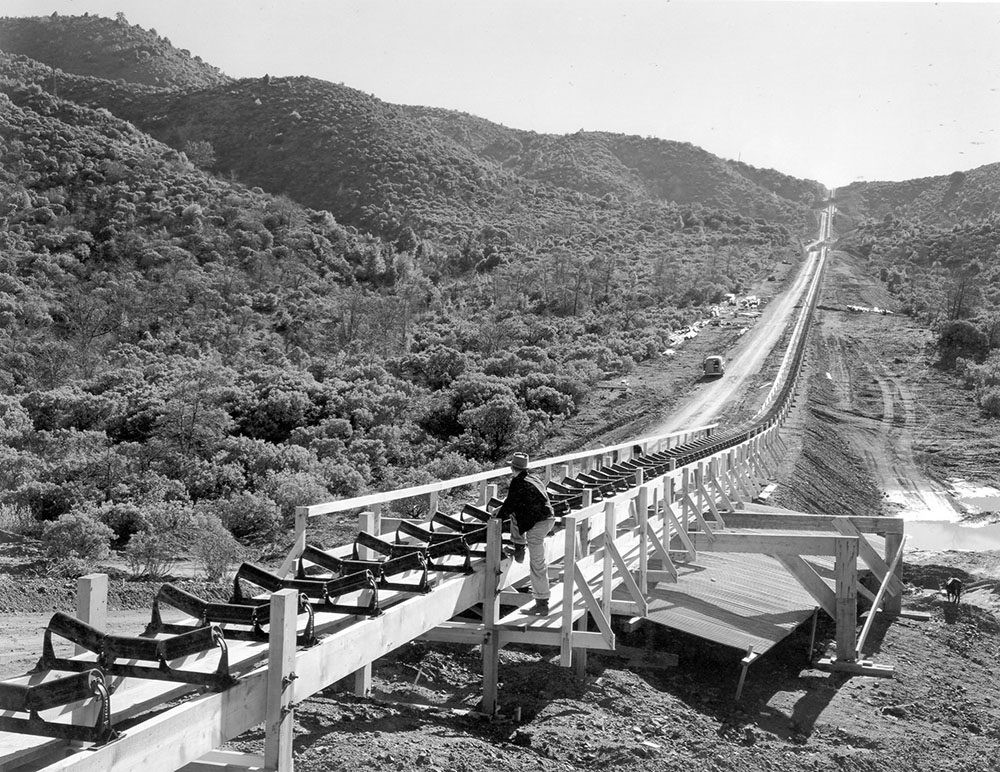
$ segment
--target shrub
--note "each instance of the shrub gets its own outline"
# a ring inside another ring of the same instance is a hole
[[[39,529],[41,525],[32,515],[27,508],[14,504],[0,503],[0,530],[15,534],[20,536],[37,537],[40,533]]]
[[[143,516],[140,508],[136,503],[124,502],[120,503],[104,503],[94,511],[95,517],[112,529],[114,533],[114,547],[119,548],[124,547],[135,533],[143,528]]]
[[[201,509],[210,507],[215,514],[213,515],[235,538],[269,540],[273,537],[280,522],[280,513],[275,501],[263,494],[256,494],[244,491],[233,495],[228,498],[206,503]]]
[[[195,516],[192,525],[191,554],[209,581],[217,582],[227,577],[233,565],[243,560],[246,550],[227,529],[219,517],[213,514],[203,513]]]
[[[90,514],[83,512],[72,512],[61,515],[57,520],[45,523],[41,538],[42,544],[47,556],[52,559],[75,558],[91,561],[105,559],[110,555],[110,542],[114,535],[113,530]]]
[[[152,579],[156,579],[165,577],[178,558],[177,546],[173,540],[165,536],[147,531],[143,531],[133,535],[124,551],[124,556],[128,564],[130,572],[133,578],[145,577]]]
[[[948,369],[953,368],[958,358],[961,357],[979,362],[985,358],[989,351],[989,338],[985,333],[970,322],[965,320],[949,321],[941,327],[937,344],[940,356],[940,363],[943,368]]]
[[[157,502],[143,513],[143,529],[133,535],[124,552],[132,577],[164,578],[191,541],[192,509],[184,502],[166,502]]]
[[[981,409],[984,415],[991,417],[1000,417],[1000,387],[992,387],[986,391],[981,399]]]
[[[465,410],[459,416],[460,423],[466,428],[459,441],[462,450],[478,460],[493,462],[502,458],[505,453],[516,445],[523,445],[525,441],[524,433],[529,423],[529,418],[512,395],[497,395],[485,404]]]
[[[282,472],[269,474],[262,487],[279,508],[280,514],[284,521],[291,523],[296,507],[330,500],[331,496],[330,489],[318,475],[304,472]]]

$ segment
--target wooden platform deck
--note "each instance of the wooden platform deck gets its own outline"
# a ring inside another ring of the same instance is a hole
[[[678,582],[660,583],[649,592],[649,610],[645,620],[743,651],[752,646],[756,655],[760,656],[786,637],[813,615],[818,603],[777,559],[767,555],[744,553],[701,552],[693,562],[677,562]],[[833,558],[821,556],[810,556],[806,559],[828,586],[834,587]],[[867,539],[878,550],[884,549],[884,538],[868,534]]]
[[[659,583],[649,594],[649,610],[645,620],[744,651],[751,646],[756,654],[761,655],[786,637],[811,617],[817,603],[775,558],[756,554],[727,554],[703,552],[692,563],[677,563],[678,583]]]

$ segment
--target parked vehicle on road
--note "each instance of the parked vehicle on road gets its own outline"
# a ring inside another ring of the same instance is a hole
[[[704,359],[703,366],[705,376],[723,376],[725,369],[725,360],[722,356],[716,355],[710,355]]]

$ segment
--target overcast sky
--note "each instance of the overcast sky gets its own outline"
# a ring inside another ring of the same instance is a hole
[[[428,105],[469,112],[512,127],[555,133],[602,130],[691,142],[721,156],[838,186],[857,179],[894,180],[949,173],[1000,161],[1000,3],[746,2],[624,0],[233,0],[0,0],[0,14],[14,16],[124,12],[131,23],[151,28],[234,77],[270,75],[310,75],[363,90],[389,102]]]

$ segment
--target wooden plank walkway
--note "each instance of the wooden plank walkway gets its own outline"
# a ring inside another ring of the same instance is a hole
[[[676,563],[678,583],[659,583],[649,594],[649,613],[644,617],[651,622],[744,651],[751,647],[760,656],[790,634],[813,614],[816,602],[774,557],[756,554],[732,554],[701,552],[693,563]]]
[[[706,552],[700,552],[694,562],[677,562],[678,579],[676,583],[659,582],[649,593],[649,613],[644,617],[651,622],[744,651],[751,646],[757,655],[761,655],[785,638],[813,615],[818,603],[781,564],[772,556],[750,553]],[[833,557],[809,556],[805,559],[829,587],[834,590]],[[870,534],[865,536],[876,550],[884,550],[884,538]],[[739,533],[742,529],[726,529],[726,533]],[[809,532],[817,535],[830,532]]]

